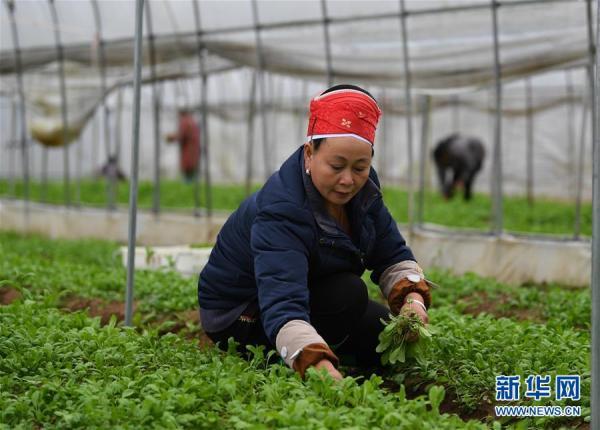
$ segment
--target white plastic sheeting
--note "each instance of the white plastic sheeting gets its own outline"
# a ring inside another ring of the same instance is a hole
[[[563,186],[575,182],[577,152],[582,141],[585,155],[590,152],[591,134],[583,122],[586,77],[581,68],[587,60],[586,3],[582,1],[530,3],[504,0],[499,10],[500,54],[504,82],[503,155],[506,193],[524,193],[525,174],[526,108],[523,78],[532,75],[535,150],[534,179],[536,193],[571,198],[573,188]],[[488,157],[476,186],[479,191],[489,191],[491,159],[493,95],[489,89],[493,79],[493,64],[490,1],[436,1],[407,1],[407,30],[415,110],[422,94],[434,95],[429,148],[438,138],[455,131],[477,136],[486,143]],[[405,183],[408,170],[402,46],[398,1],[353,2],[330,0],[326,2],[331,44],[333,81],[366,85],[384,105],[384,119],[377,136],[376,165],[387,182]],[[261,127],[254,126],[255,141],[266,140],[272,167],[278,165],[302,140],[308,98],[326,86],[327,66],[320,0],[278,2],[258,1],[258,11],[266,80],[268,136],[263,136]],[[211,165],[214,181],[243,181],[242,154],[254,160],[254,180],[265,178],[263,146],[256,143],[254,153],[246,154],[251,73],[259,59],[253,27],[251,1],[199,1],[203,40],[208,52]],[[81,172],[92,172],[102,162],[97,135],[99,123],[89,127],[89,119],[100,120],[93,110],[102,98],[98,67],[98,43],[91,3],[56,0],[67,67],[67,85],[69,129],[84,145]],[[157,61],[157,80],[177,82],[160,84],[163,131],[174,127],[176,106],[199,105],[198,55],[192,1],[151,0],[150,4]],[[41,1],[16,2],[15,17],[19,27],[31,135],[39,140],[59,143],[62,139],[56,67],[51,64],[56,58],[48,3]],[[109,94],[108,102],[112,115],[110,136],[128,146],[129,114],[117,111],[116,88],[123,88],[124,109],[127,113],[131,74],[134,1],[101,1],[102,35],[105,44]],[[0,70],[3,95],[15,99],[14,59],[6,7],[0,9]],[[143,99],[142,130],[141,176],[152,177],[152,119],[149,97]],[[176,148],[161,143],[161,169],[165,175],[176,175]],[[591,187],[591,157],[585,156],[583,194],[588,199]],[[61,173],[61,157],[50,152],[51,176]],[[461,7],[460,11],[431,14],[422,11],[442,7]],[[10,111],[0,109],[1,126],[9,128]],[[32,155],[34,177],[39,170],[40,154]],[[420,144],[418,112],[415,116],[415,145]],[[567,92],[567,72],[552,72],[568,67],[573,91]],[[123,166],[128,166],[128,150],[121,150]],[[149,78],[147,39],[144,75]],[[115,129],[117,115],[125,119],[120,130]],[[222,72],[242,67],[240,71]]]

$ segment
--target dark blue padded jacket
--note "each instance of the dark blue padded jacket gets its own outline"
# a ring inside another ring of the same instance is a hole
[[[201,311],[213,316],[234,314],[232,323],[241,314],[246,305],[257,299],[262,323],[268,337],[273,344],[281,326],[292,320],[303,320],[310,323],[308,281],[336,273],[351,272],[361,276],[366,269],[372,270],[371,278],[377,285],[382,272],[395,263],[415,259],[382,200],[379,183],[375,170],[371,168],[368,181],[349,203],[348,212],[353,237],[348,236],[326,211],[323,199],[304,170],[303,146],[282,164],[281,168],[270,177],[261,190],[248,197],[229,218],[221,229],[206,266],[201,272],[198,287],[198,297]]]

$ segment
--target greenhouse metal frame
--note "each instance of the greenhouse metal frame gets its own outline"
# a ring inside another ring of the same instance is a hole
[[[272,30],[298,28],[309,26],[321,27],[325,43],[326,81],[332,85],[336,77],[335,60],[331,46],[330,27],[337,24],[363,21],[398,20],[399,30],[398,37],[402,43],[404,76],[403,87],[405,93],[407,125],[406,131],[409,199],[408,209],[409,231],[429,228],[423,225],[423,198],[425,186],[424,164],[427,151],[428,113],[431,108],[431,97],[421,96],[422,129],[420,147],[420,171],[417,191],[413,179],[414,142],[412,116],[417,115],[412,104],[415,95],[411,80],[408,20],[412,17],[475,10],[489,10],[492,17],[494,94],[494,108],[492,170],[494,179],[491,190],[493,219],[489,234],[503,235],[502,138],[503,81],[501,51],[498,40],[498,8],[516,8],[524,5],[574,2],[569,0],[492,0],[484,3],[436,8],[407,9],[404,0],[399,0],[397,15],[375,14],[352,17],[334,18],[328,15],[328,0],[321,0],[322,19],[267,23],[261,23],[257,1],[251,0],[253,25],[204,30],[201,24],[201,3],[191,0],[194,13],[195,32],[175,34],[175,38],[195,37],[201,89],[200,113],[203,146],[201,158],[207,217],[212,215],[211,180],[209,169],[210,144],[208,131],[207,96],[210,74],[206,66],[207,51],[206,36],[254,32],[256,51],[256,72],[252,80],[249,116],[260,115],[263,140],[264,165],[269,172],[274,167],[268,151],[271,146],[268,137],[269,119],[266,110],[265,54],[262,39],[264,33]],[[166,78],[157,76],[155,44],[157,38],[153,31],[151,6],[142,0],[136,0],[134,51],[134,81],[123,85],[132,85],[134,92],[129,213],[129,231],[126,306],[126,324],[131,325],[133,296],[139,154],[143,31],[145,12],[147,31],[147,42],[150,54],[150,78],[146,80],[152,85],[154,150],[154,188],[152,212],[160,214],[160,149],[161,119],[158,89],[158,82]],[[592,0],[584,0],[587,13],[588,63],[585,67],[589,80],[589,95],[585,109],[591,110],[591,139],[593,143],[593,200],[592,272],[592,405],[600,404],[600,288],[600,142],[598,135],[600,124],[600,99],[597,89],[600,84],[600,59],[595,54],[595,48],[600,42],[599,33],[594,36]],[[4,0],[10,18],[13,49],[13,65],[0,67],[5,75],[11,66],[17,82],[18,118],[18,145],[21,154],[24,191],[24,217],[28,217],[30,196],[29,145],[27,134],[27,116],[23,76],[25,72],[19,40],[20,31],[14,16],[19,4],[11,0]],[[53,22],[58,77],[60,83],[63,153],[64,205],[69,206],[73,204],[68,146],[69,136],[68,98],[64,62],[70,51],[61,41],[61,25],[54,0],[47,0]],[[109,91],[106,75],[106,44],[97,0],[90,0],[90,7],[94,16],[98,41],[98,70],[101,81],[102,111],[104,122],[103,136],[107,155],[119,150],[111,147],[106,97]],[[527,199],[532,199],[533,142],[532,99],[530,83],[527,81]],[[576,212],[573,239],[580,239],[583,162],[585,156],[583,146],[584,137],[583,132],[578,157],[579,170],[576,191]],[[201,216],[200,179],[199,174],[194,185],[194,216]],[[107,192],[107,210],[115,210],[115,181],[111,180]],[[600,428],[600,409],[596,406],[592,411],[592,428]],[[248,127],[247,143],[250,149],[254,143],[253,127]],[[47,155],[43,156],[42,180],[47,181]],[[252,163],[248,162],[246,176],[248,185],[252,176]],[[596,12],[596,27],[600,28],[600,15]],[[571,117],[569,129],[575,128]],[[76,198],[75,205],[81,204]],[[596,6],[600,10],[600,0]]]

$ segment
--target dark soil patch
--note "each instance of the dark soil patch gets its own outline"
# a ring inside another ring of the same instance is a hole
[[[180,333],[184,335],[184,337],[191,340],[198,339],[198,344],[200,348],[212,347],[214,344],[201,328],[199,311],[196,309],[194,310],[183,311],[162,316],[158,318],[156,324],[163,327],[159,329],[159,334],[163,335],[167,333]],[[194,327],[193,329],[189,329],[190,325]]]
[[[482,401],[475,410],[466,409],[465,406],[460,404],[458,397],[452,389],[445,387],[445,397],[439,408],[441,414],[455,414],[464,420],[474,420],[485,421],[495,418],[494,404]],[[428,383],[417,377],[409,377],[404,382],[407,398],[411,399],[421,395],[427,394]]]
[[[171,313],[157,316],[147,323],[148,325],[159,328],[158,331],[161,336],[168,333],[183,334],[185,338],[192,340],[198,340],[199,347],[204,348],[212,346],[213,343],[200,328],[200,316],[198,310],[189,310],[176,313]],[[63,300],[62,307],[63,309],[71,312],[83,310],[87,310],[88,314],[93,317],[100,317],[102,326],[108,324],[112,316],[116,317],[117,321],[124,321],[125,317],[125,306],[124,302],[118,301],[107,301],[97,298],[92,299],[75,296],[70,296]],[[136,300],[133,304],[133,312],[135,313],[138,303]],[[198,329],[188,330],[188,324],[190,323]]]
[[[2,287],[0,290],[0,305],[8,305],[22,298],[22,295],[20,291],[12,287]]]
[[[465,410],[463,406],[461,406],[454,391],[446,389],[445,397],[440,406],[440,413],[457,414],[464,420],[476,419],[474,420],[484,421],[495,418],[495,412],[493,403],[484,402],[480,403],[475,410]]]
[[[495,414],[495,403],[492,401],[481,401],[474,410],[465,408],[460,402],[455,392],[447,387],[446,387],[445,397],[439,408],[440,414],[457,414],[463,421],[474,420],[489,424],[491,421],[499,419]],[[404,382],[406,389],[406,398],[411,399],[426,394],[429,383],[418,377],[409,377]],[[566,421],[559,420],[555,423],[550,424],[550,428],[565,428],[565,423],[570,428],[588,430],[590,427],[588,423],[584,422],[582,417],[575,417]],[[399,390],[400,386],[396,383],[388,379],[385,379],[381,387],[390,391],[395,392]],[[508,421],[504,421],[503,425],[511,425],[523,419],[521,418],[513,418]]]
[[[118,321],[123,321],[125,318],[125,303],[118,301],[114,301],[106,302],[101,299],[96,298],[92,299],[75,296],[71,296],[63,301],[63,308],[69,311],[75,312],[73,311],[87,310],[90,316],[95,317],[101,317],[101,325],[107,325],[111,318],[114,315]],[[133,312],[137,307],[137,302],[133,302]]]
[[[483,313],[486,313],[498,318],[505,317],[522,321],[545,322],[545,319],[539,309],[531,308],[527,309],[515,307],[510,307],[510,295],[501,293],[490,296],[486,291],[478,291],[471,296],[459,300],[466,305],[462,313],[464,313],[476,316]]]
[[[455,414],[464,420],[471,420],[488,421],[495,418],[494,404],[488,403],[483,403],[474,410],[467,410],[464,405],[460,404],[458,398],[454,392],[446,387],[446,393],[443,401],[440,407],[440,414]],[[380,388],[389,392],[398,392],[401,386],[396,382],[388,377],[386,377],[386,372],[389,376],[389,370],[379,368],[375,369],[365,369],[354,367],[345,367],[345,376],[362,377],[368,380],[373,372],[384,378]],[[427,394],[427,389],[430,383],[418,377],[407,377],[403,384],[406,390],[406,398],[413,399],[421,395]]]

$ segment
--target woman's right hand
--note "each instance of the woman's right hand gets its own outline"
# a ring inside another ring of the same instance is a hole
[[[342,380],[343,378],[342,374],[338,371],[330,361],[326,359],[321,360],[313,366],[317,369],[326,369],[329,375],[335,380]]]

